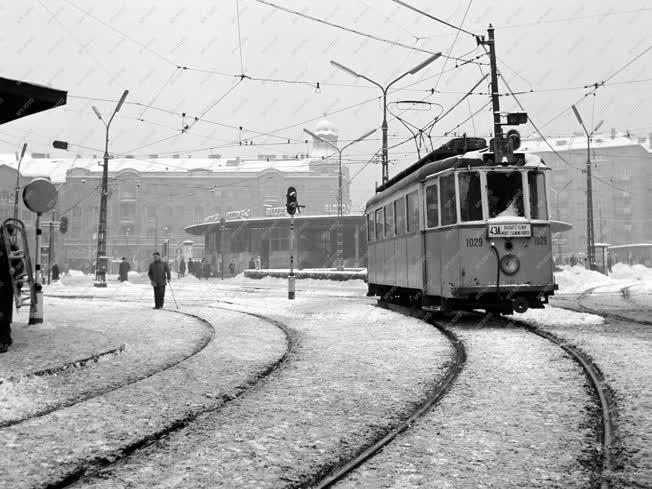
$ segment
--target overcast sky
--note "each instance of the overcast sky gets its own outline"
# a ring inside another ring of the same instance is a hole
[[[4,2],[0,8],[0,39],[3,64],[1,76],[29,81],[68,91],[68,105],[0,126],[0,152],[15,152],[26,139],[30,151],[68,156],[51,148],[51,140],[60,139],[93,149],[73,148],[74,154],[101,154],[105,129],[90,108],[95,103],[103,114],[110,114],[115,103],[89,100],[83,97],[117,100],[125,89],[129,90],[128,102],[112,124],[111,152],[140,155],[180,153],[201,157],[215,152],[226,156],[267,154],[290,155],[308,152],[302,127],[313,128],[324,113],[338,127],[341,140],[351,140],[381,125],[380,89],[333,68],[328,62],[333,59],[385,85],[429,56],[424,52],[363,37],[250,0],[139,1],[59,0],[26,0],[22,2]],[[646,136],[651,130],[652,49],[590,96],[582,86],[602,81],[652,45],[652,5],[647,0],[448,1],[407,0],[412,5],[474,33],[485,34],[490,21],[495,25],[499,68],[514,91],[533,91],[518,98],[546,136],[557,136],[579,130],[569,106],[576,101],[587,122],[605,120],[604,129],[615,128]],[[268,0],[273,3],[362,32],[424,50],[471,58],[483,53],[472,36],[457,31],[388,0],[338,0],[323,2],[304,0]],[[440,58],[418,74],[404,78],[396,87],[410,87],[391,94],[389,100],[424,100],[442,105],[446,111],[488,71],[484,57],[455,70],[455,61]],[[488,102],[488,96],[477,93],[459,105],[431,130],[436,145],[445,141],[444,135]],[[352,182],[354,205],[366,201],[381,173],[379,164],[368,164]],[[367,141],[350,147],[345,155],[353,176],[380,146],[380,130]],[[390,151],[390,176],[417,159],[415,145],[410,141]],[[419,127],[439,114],[442,108],[433,105],[427,110],[400,111],[408,106],[391,105],[390,110]],[[492,122],[487,108],[459,127],[456,132],[488,136]],[[398,120],[389,119],[390,147],[411,135]],[[243,73],[251,77],[303,81],[308,83],[265,82],[231,76]],[[511,97],[501,97],[501,109],[518,110]],[[188,113],[189,130],[182,134],[181,112]],[[524,137],[534,132],[531,125],[519,129]],[[476,91],[487,92],[486,81]],[[193,124],[192,116],[203,116]]]

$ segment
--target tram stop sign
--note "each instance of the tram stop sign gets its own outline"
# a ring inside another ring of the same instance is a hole
[[[51,210],[55,207],[57,200],[58,192],[55,186],[48,180],[44,178],[36,178],[24,187],[23,200],[28,209],[38,214],[42,214]]]

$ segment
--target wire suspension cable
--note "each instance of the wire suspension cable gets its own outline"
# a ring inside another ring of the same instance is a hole
[[[391,0],[396,3],[416,12],[438,22],[448,26],[459,31],[470,35],[477,38],[477,35],[460,27],[456,26],[423,11],[400,0]]]

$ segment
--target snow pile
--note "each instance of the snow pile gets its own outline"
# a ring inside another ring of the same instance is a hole
[[[566,294],[581,293],[591,288],[603,285],[610,285],[615,283],[614,279],[595,271],[588,270],[581,266],[578,265],[565,269],[560,272],[555,273],[555,278],[556,282],[559,286],[559,293]]]
[[[611,277],[616,279],[637,280],[647,280],[652,281],[652,269],[640,264],[634,265],[629,265],[622,263],[617,263],[612,268]]]
[[[296,279],[334,280],[337,281],[362,280],[366,280],[366,270],[362,271],[358,269],[356,270],[345,270],[341,271],[333,270],[316,270],[306,269],[293,271]],[[289,274],[289,270],[276,270],[267,269],[263,270],[246,270],[244,274],[246,278],[255,279],[261,279],[267,277],[281,278],[286,279]]]

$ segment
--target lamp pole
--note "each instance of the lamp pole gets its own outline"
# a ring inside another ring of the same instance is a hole
[[[360,137],[352,141],[341,148],[329,141],[321,137],[309,130],[304,128],[304,132],[317,139],[327,144],[333,148],[338,152],[338,199],[337,203],[338,217],[337,225],[338,229],[337,254],[337,270],[341,272],[344,268],[343,263],[343,186],[342,161],[342,155],[343,151],[352,145],[365,139],[376,131],[376,129],[369,131]]]
[[[604,121],[600,121],[591,132],[588,131],[577,108],[573,104],[572,109],[578,121],[582,127],[587,137],[587,160],[586,164],[587,186],[587,269],[592,270],[595,266],[595,249],[594,226],[593,206],[592,195],[592,180],[591,173],[592,169],[590,151],[591,136],[600,128]]]
[[[383,94],[383,108],[382,135],[382,184],[388,182],[388,143],[387,104],[387,94],[390,87],[397,82],[409,74],[414,75],[441,56],[441,53],[436,53],[421,63],[392,81],[386,87],[369,78],[356,72],[353,70],[331,59],[330,64],[343,71],[355,77],[364,79],[380,88]]]
[[[123,104],[128,94],[128,90],[125,90],[122,95],[108,122],[105,122],[96,106],[91,106],[97,117],[102,121],[106,128],[105,137],[105,149],[103,163],[102,183],[100,207],[100,212],[98,228],[96,268],[96,279],[94,285],[96,287],[106,287],[106,271],[108,257],[106,256],[107,208],[108,186],[108,165],[109,155],[108,151],[109,139],[109,131],[112,120]]]
[[[14,219],[18,219],[19,194],[20,188],[20,167],[27,148],[27,143],[24,143],[21,152],[20,156],[18,159],[16,179],[15,195],[14,204],[14,216],[13,214]]]

